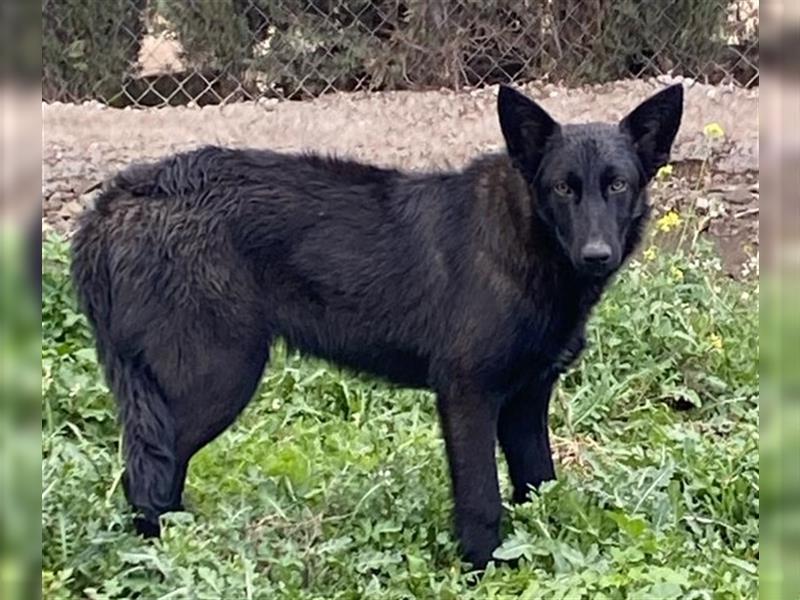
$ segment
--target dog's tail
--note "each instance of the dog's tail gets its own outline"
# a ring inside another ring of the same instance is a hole
[[[108,237],[104,231],[103,215],[90,209],[82,218],[72,243],[72,279],[81,309],[86,316],[95,334],[98,360],[104,367],[106,380],[117,401],[123,429],[123,440],[126,468],[123,483],[128,502],[139,512],[135,522],[140,533],[150,536],[159,534],[158,515],[174,507],[180,500],[175,498],[176,490],[175,425],[165,397],[152,371],[146,363],[141,349],[128,342],[121,348],[112,328],[113,294],[114,290],[112,272],[110,268],[110,246]]]

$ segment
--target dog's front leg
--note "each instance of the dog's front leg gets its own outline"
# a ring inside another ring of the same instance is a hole
[[[506,458],[513,487],[513,499],[516,504],[526,500],[531,488],[538,488],[542,482],[555,479],[555,474],[549,437],[548,424],[548,409],[553,387],[559,375],[555,368],[546,371],[537,376],[503,404],[499,417],[498,430],[499,441]]]
[[[498,407],[478,386],[461,383],[450,383],[438,393],[438,407],[448,456],[455,506],[455,526],[463,557],[477,568],[484,568],[499,543],[499,525],[502,509],[498,486],[495,447]]]
[[[559,355],[553,367],[554,374],[557,376],[566,372],[569,368],[573,366],[584,350],[586,346],[586,341],[585,328],[582,326],[575,331]]]

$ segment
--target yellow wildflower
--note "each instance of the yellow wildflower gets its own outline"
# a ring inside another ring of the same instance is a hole
[[[668,232],[677,227],[683,222],[679,214],[674,211],[670,211],[660,218],[656,223],[658,229],[663,232]]]
[[[723,343],[722,338],[718,334],[714,333],[710,335],[710,343],[713,348],[718,351],[722,351]]]
[[[673,279],[677,282],[683,282],[684,278],[684,274],[682,270],[676,266],[672,266],[671,269],[671,274]]]
[[[647,261],[651,261],[655,260],[657,254],[657,250],[655,246],[651,246],[645,250],[643,254],[643,256]]]
[[[721,125],[715,121],[704,126],[703,131],[704,135],[708,138],[720,138],[725,136],[725,132]]]
[[[656,175],[657,179],[661,180],[665,180],[672,176],[673,172],[673,165],[668,164],[663,166],[658,170]]]

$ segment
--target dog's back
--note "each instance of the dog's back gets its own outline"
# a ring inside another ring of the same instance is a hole
[[[425,308],[437,309],[433,298],[445,300],[453,267],[443,263],[453,257],[447,233],[443,207],[454,202],[449,175],[416,176],[315,155],[282,155],[271,152],[204,148],[153,164],[134,167],[118,175],[83,220],[74,244],[77,288],[85,295],[92,289],[109,289],[114,298],[113,316],[90,297],[83,297],[91,319],[106,328],[118,346],[149,347],[148,339],[179,328],[183,314],[189,322],[223,327],[219,334],[234,339],[257,327],[263,337],[281,336],[302,350],[371,371],[397,370],[386,374],[403,380],[403,371],[424,369],[425,342],[437,336],[429,329],[439,323]],[[407,373],[418,386],[424,383],[424,372]],[[105,275],[97,271],[105,261]]]

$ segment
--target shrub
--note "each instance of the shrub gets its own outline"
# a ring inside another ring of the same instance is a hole
[[[378,13],[382,3],[365,0],[343,0],[335,2],[296,0],[199,0],[188,3],[181,0],[160,0],[158,9],[171,24],[184,49],[184,59],[189,66],[209,73],[226,72],[240,79],[246,87],[252,87],[256,79],[262,82],[265,91],[280,89],[281,95],[293,95],[302,91],[313,95],[331,89],[351,89],[365,77],[364,66],[368,51],[374,49],[382,20]]]
[[[185,65],[209,82],[230,81],[252,95],[291,97],[315,96],[330,90],[462,87],[509,81],[554,80],[572,84],[597,83],[632,76],[648,76],[666,72],[718,79],[725,66],[727,19],[732,0],[670,0],[645,5],[637,0],[463,0],[447,3],[410,0],[153,0],[147,9],[163,18],[182,45]],[[148,0],[110,0],[104,3],[75,0],[44,0],[45,97],[74,99],[90,96],[106,99],[118,93],[137,56],[143,27],[141,13]]]
[[[241,72],[248,63],[255,40],[249,29],[242,3],[235,0],[194,0],[190,2],[183,0],[159,0],[158,11],[169,23],[183,46],[184,58],[188,66],[205,71],[211,70],[218,71],[224,69],[232,73]]]
[[[568,80],[583,81],[606,81],[628,76],[654,75],[672,70],[680,73],[696,75],[709,72],[724,49],[725,43],[722,35],[730,0],[670,0],[645,7],[639,0],[552,0],[553,37],[545,53],[552,59],[555,70]]]
[[[186,51],[188,62],[196,67],[231,70],[263,81],[261,93],[272,91],[287,96],[360,88],[452,87],[547,78],[575,83],[604,81],[632,75],[650,75],[671,70],[695,74],[711,68],[725,46],[721,35],[729,0],[672,0],[644,9],[636,0],[461,0],[455,3],[432,3],[413,0],[199,0],[189,3],[178,0],[161,0],[164,13],[172,23]]]
[[[77,101],[88,97],[113,102],[121,96],[125,79],[136,67],[144,28],[143,16],[146,0],[105,0],[101,2],[86,2],[82,0],[44,0],[42,10],[43,98],[47,100],[62,100]]]

